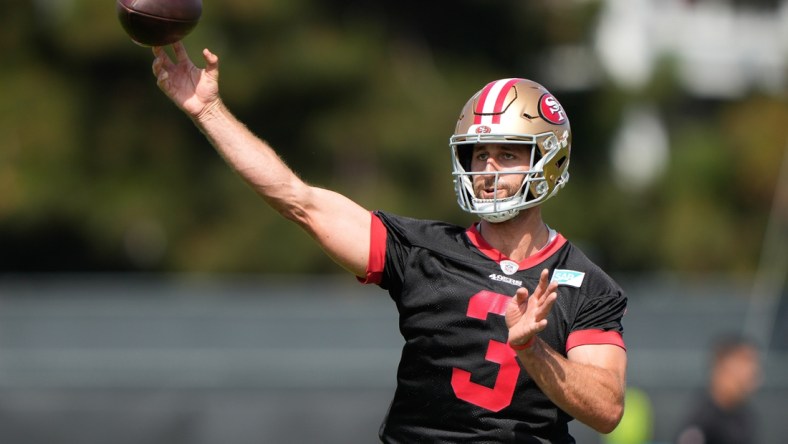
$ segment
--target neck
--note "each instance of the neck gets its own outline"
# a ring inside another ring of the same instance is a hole
[[[479,232],[488,244],[514,261],[519,262],[536,253],[547,244],[549,237],[549,229],[543,221],[539,207],[534,207],[520,212],[516,217],[501,223],[492,223],[482,220],[479,224]]]

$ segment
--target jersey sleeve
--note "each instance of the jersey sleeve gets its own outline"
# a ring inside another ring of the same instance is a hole
[[[580,308],[571,331],[567,339],[566,349],[567,353],[571,348],[582,345],[603,344],[615,345],[626,349],[623,337],[623,329],[622,320],[626,311],[627,299],[620,289],[611,289],[609,293],[587,299]]]
[[[385,289],[390,289],[392,285],[396,286],[402,281],[405,264],[404,263],[410,251],[412,241],[408,236],[410,232],[418,229],[417,220],[399,217],[375,210],[372,214],[372,220],[370,236],[370,248],[368,264],[365,277],[357,279],[363,283],[375,284]]]

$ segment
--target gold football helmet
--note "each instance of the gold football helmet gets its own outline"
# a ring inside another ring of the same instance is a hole
[[[572,137],[568,118],[562,106],[541,84],[525,79],[514,78],[493,81],[472,96],[461,111],[454,133],[450,139],[455,190],[461,208],[490,222],[497,223],[511,219],[523,209],[539,205],[557,193],[569,180],[568,169]],[[470,167],[473,147],[478,144],[516,144],[531,148],[530,168],[521,171],[473,172]],[[497,191],[499,178],[504,174],[518,174],[524,177],[521,187],[515,195],[503,198],[483,199],[476,197],[473,188],[473,175],[495,175],[494,186]]]

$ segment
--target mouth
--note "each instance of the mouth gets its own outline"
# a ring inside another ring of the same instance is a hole
[[[480,198],[485,199],[494,199],[496,196],[496,191],[492,188],[485,188],[478,193]],[[498,190],[498,194],[500,194],[501,190]]]
[[[484,176],[477,176],[474,180],[474,191],[476,199],[492,201],[498,199],[504,199],[510,196],[513,190],[503,181],[498,177]]]
[[[499,187],[496,191],[496,188],[492,186],[481,188],[477,191],[477,198],[487,200],[506,198],[508,194],[505,188]]]

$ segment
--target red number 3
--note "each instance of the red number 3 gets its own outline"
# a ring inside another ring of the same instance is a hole
[[[483,408],[497,412],[511,404],[520,371],[520,367],[516,359],[516,352],[505,343],[490,339],[485,359],[500,365],[499,371],[494,386],[491,388],[472,382],[470,372],[457,368],[453,368],[451,384],[455,393],[458,398]],[[504,315],[511,297],[487,291],[481,291],[470,298],[467,313],[468,317],[485,320],[490,313]]]

